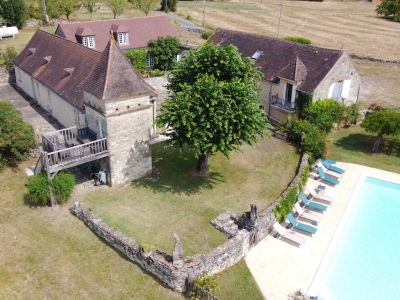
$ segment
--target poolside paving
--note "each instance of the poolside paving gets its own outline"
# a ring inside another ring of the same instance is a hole
[[[321,183],[326,186],[325,194],[336,197],[335,201],[330,205],[321,201],[319,202],[328,205],[328,209],[323,214],[316,212],[313,213],[322,217],[322,221],[316,226],[318,229],[317,233],[312,237],[302,232],[294,230],[295,234],[304,238],[307,242],[299,248],[295,245],[283,239],[278,239],[273,236],[277,233],[273,230],[270,235],[263,240],[246,255],[245,260],[253,276],[265,299],[271,300],[278,299],[288,299],[288,295],[299,289],[306,293],[309,288],[321,262],[359,178],[361,174],[377,178],[394,182],[400,184],[400,174],[390,172],[350,163],[338,162],[337,166],[346,170],[345,174],[340,180],[340,184],[335,187],[330,186],[324,182],[315,180],[317,175],[311,172],[307,185],[313,188],[317,187]],[[308,223],[306,219],[300,219],[301,222]],[[308,195],[308,191],[305,189],[304,194]]]

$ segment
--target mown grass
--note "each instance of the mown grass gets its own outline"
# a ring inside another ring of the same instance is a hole
[[[225,237],[210,225],[209,221],[220,213],[229,209],[238,213],[249,210],[249,204],[254,203],[263,208],[280,194],[294,174],[299,156],[295,147],[274,139],[265,139],[256,148],[244,147],[242,153],[235,153],[230,160],[218,155],[210,157],[211,175],[207,177],[199,177],[193,173],[195,159],[190,153],[166,148],[159,144],[153,148],[154,161],[161,171],[159,176],[151,176],[117,188],[103,188],[82,198],[80,202],[92,208],[94,212],[113,226],[140,242],[144,241],[172,254],[174,232],[180,235],[185,255],[206,251],[225,241]],[[21,164],[17,169],[7,169],[0,173],[0,233],[0,299],[82,299],[182,299],[181,294],[171,291],[151,275],[144,272],[135,264],[129,261],[99,238],[82,222],[68,212],[73,200],[53,211],[48,208],[35,208],[24,204],[27,179],[24,168],[37,162],[32,160]],[[246,299],[249,294],[252,299],[263,299],[244,261],[220,274],[221,290],[217,295],[222,299]]]
[[[375,134],[368,133],[358,125],[359,126],[353,126],[347,129],[342,129],[331,133],[327,138],[331,140],[328,144],[329,150],[329,158],[335,160],[353,163],[372,167],[393,172],[400,173],[400,137],[394,137],[386,136],[380,146],[378,153],[372,153],[371,150],[377,135]]]

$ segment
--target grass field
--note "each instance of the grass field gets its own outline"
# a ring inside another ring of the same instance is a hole
[[[329,153],[328,157],[335,160],[359,164],[393,172],[400,173],[400,137],[394,137],[386,136],[380,146],[378,153],[370,153],[377,135],[375,134],[368,133],[358,125],[359,126],[353,126],[347,129],[342,129],[337,131],[333,131],[327,138],[331,141],[328,143]]]
[[[209,221],[227,209],[240,214],[249,209],[249,203],[256,203],[262,209],[279,195],[294,175],[298,158],[297,149],[276,139],[265,139],[256,148],[244,147],[244,153],[234,153],[229,161],[218,154],[210,158],[211,172],[210,177],[199,177],[193,173],[194,157],[188,153],[164,148],[159,144],[153,148],[154,163],[162,170],[160,176],[151,176],[117,188],[103,188],[88,194],[80,200],[108,223],[140,242],[145,241],[168,253],[172,252],[174,231],[180,236],[185,256],[206,251],[227,240],[224,236],[210,225]],[[15,169],[7,169],[0,174],[0,233],[0,299],[182,299],[181,295],[172,291],[107,245],[77,218],[68,213],[68,209],[72,204],[72,200],[53,211],[48,208],[37,208],[24,205],[27,178],[24,172],[24,168],[37,162],[33,160],[24,163]],[[221,289],[218,293],[219,299],[263,299],[244,261],[220,274]]]

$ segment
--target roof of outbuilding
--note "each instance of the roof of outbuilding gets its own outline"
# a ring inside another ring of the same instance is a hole
[[[127,58],[118,47],[113,37],[111,37],[105,49],[104,50],[100,60],[87,79],[82,83],[81,87],[86,91],[103,100],[111,99],[121,97],[146,93],[150,93],[151,89],[147,83],[136,72]]]
[[[79,27],[85,28],[94,32],[96,49],[100,51],[104,50],[109,40],[111,29],[115,32],[129,32],[129,45],[121,45],[120,48],[124,50],[130,49],[147,47],[148,41],[151,39],[157,39],[158,36],[177,36],[177,35],[173,27],[169,22],[166,16],[162,15],[163,16],[155,16],[141,17],[122,19],[116,19],[96,21],[77,22],[65,23],[59,24],[57,28],[56,33],[66,38],[71,41],[78,43],[76,36],[76,32]]]
[[[293,42],[254,34],[218,28],[209,41],[219,45],[231,44],[235,45],[243,57],[252,57],[256,51],[264,51],[255,62],[255,66],[261,67],[261,71],[264,75],[264,79],[277,84],[281,78],[300,82],[296,89],[308,93],[312,93],[336,63],[343,53],[344,50],[335,50],[316,47]]]
[[[83,90],[79,87],[80,83],[86,79],[100,60],[102,53],[72,42],[38,29],[23,51],[14,59],[14,64],[40,82],[80,109],[84,108]]]

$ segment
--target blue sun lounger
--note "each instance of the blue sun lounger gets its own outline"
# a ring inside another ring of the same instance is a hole
[[[308,207],[320,210],[321,211],[325,211],[327,208],[328,207],[324,205],[319,203],[309,201],[305,195],[301,192],[300,192],[298,196],[303,203]]]
[[[345,170],[338,167],[332,165],[332,164],[325,160],[321,160],[322,164],[329,170],[331,170],[340,174],[342,174],[346,171]]]
[[[333,178],[326,175],[323,170],[322,167],[318,166],[318,173],[320,178],[334,185],[339,184],[339,181],[338,180]]]
[[[287,216],[287,218],[291,224],[292,224],[294,228],[304,231],[310,234],[311,235],[316,233],[317,229],[309,225],[298,222],[292,214],[293,213],[289,213]]]

